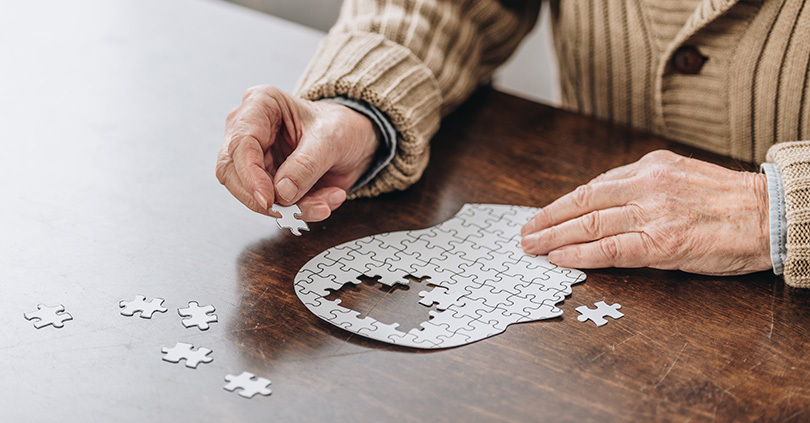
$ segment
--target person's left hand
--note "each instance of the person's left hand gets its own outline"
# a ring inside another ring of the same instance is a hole
[[[545,207],[522,228],[522,246],[527,254],[548,255],[548,260],[559,266],[582,268],[624,267],[648,267],[713,275],[736,275],[771,269],[767,185],[764,174],[734,171],[667,151],[657,151],[648,154],[635,163],[610,170]]]

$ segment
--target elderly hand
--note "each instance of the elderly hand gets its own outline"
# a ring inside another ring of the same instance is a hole
[[[635,163],[610,170],[545,207],[522,228],[522,245],[527,254],[547,254],[550,261],[560,266],[582,268],[623,267],[648,267],[714,275],[735,275],[770,269],[768,198],[765,175],[734,171],[704,162],[680,156],[668,151],[655,151]]]
[[[304,221],[319,221],[327,218],[346,199],[346,193],[370,165],[379,143],[377,128],[368,118],[342,105],[323,102],[314,102],[295,97],[271,86],[257,86],[247,90],[240,104],[227,117],[225,138],[218,155],[216,169],[217,178],[239,201],[257,213],[278,216],[269,209],[274,202],[284,205],[297,203],[302,210]]]

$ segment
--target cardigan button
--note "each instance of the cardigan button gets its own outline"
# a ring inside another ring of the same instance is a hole
[[[699,73],[703,65],[708,58],[700,54],[697,48],[690,45],[679,47],[674,54],[671,62],[673,67],[681,74],[692,75]]]

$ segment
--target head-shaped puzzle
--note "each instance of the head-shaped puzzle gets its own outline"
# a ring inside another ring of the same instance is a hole
[[[525,255],[520,245],[520,228],[540,209],[507,205],[467,204],[451,219],[431,228],[374,235],[339,245],[319,254],[304,265],[295,277],[295,290],[308,309],[321,318],[354,333],[393,344],[426,349],[453,347],[477,341],[504,331],[509,324],[552,318],[563,313],[556,305],[571,293],[571,285],[586,279],[584,272],[554,266],[543,256]],[[379,282],[387,285],[408,284],[406,276],[427,277],[432,290],[420,292],[421,304],[427,306],[438,305],[430,313],[431,318],[408,332],[397,330],[398,323],[384,324],[370,317],[359,318],[359,312],[340,306],[340,300],[326,300],[326,296],[348,283],[358,284],[360,275],[379,277]]]

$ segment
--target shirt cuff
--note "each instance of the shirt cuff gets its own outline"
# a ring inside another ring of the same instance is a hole
[[[393,160],[396,150],[396,140],[397,134],[396,130],[389,120],[374,106],[365,101],[348,98],[343,96],[326,98],[318,100],[342,105],[350,108],[368,117],[376,126],[380,134],[380,144],[377,150],[370,166],[352,187],[349,192],[352,192],[366,185],[386,166]]]
[[[778,165],[774,163],[762,163],[761,168],[766,176],[769,200],[770,253],[773,266],[773,270],[775,274],[779,275],[783,274],[784,266],[786,259],[786,230],[787,224],[786,220],[785,199],[784,188],[780,169]]]

